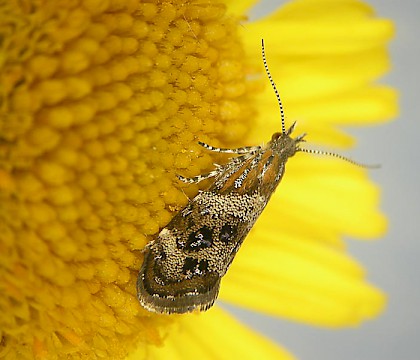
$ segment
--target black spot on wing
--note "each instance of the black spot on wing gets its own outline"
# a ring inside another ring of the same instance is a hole
[[[183,274],[190,278],[195,275],[200,276],[204,275],[208,270],[208,261],[204,259],[201,260],[190,257],[186,257],[183,267]]]
[[[199,250],[211,247],[213,243],[213,230],[207,226],[203,226],[203,227],[189,234],[188,239],[185,246],[186,250],[191,251],[199,251]]]

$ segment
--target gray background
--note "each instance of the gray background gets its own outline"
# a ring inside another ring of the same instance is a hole
[[[365,323],[361,327],[353,329],[333,330],[312,327],[264,316],[229,306],[229,310],[254,328],[290,350],[298,358],[304,360],[338,360],[415,360],[420,359],[420,290],[418,278],[420,271],[420,261],[418,257],[420,246],[418,239],[417,224],[420,212],[419,136],[420,104],[419,88],[420,76],[420,46],[419,35],[420,1],[400,0],[373,0],[367,2],[374,6],[379,16],[393,19],[397,27],[397,37],[391,45],[391,54],[394,67],[391,74],[381,81],[395,86],[400,92],[401,116],[395,121],[381,126],[352,131],[357,136],[358,142],[357,149],[346,154],[356,159],[366,159],[380,162],[383,168],[371,172],[371,177],[383,188],[383,197],[382,208],[389,218],[389,232],[383,240],[373,242],[349,241],[349,252],[366,267],[369,280],[384,290],[388,295],[388,307],[381,317]],[[282,1],[261,1],[252,16],[266,12]]]

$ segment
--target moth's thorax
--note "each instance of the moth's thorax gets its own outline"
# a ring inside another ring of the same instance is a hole
[[[214,191],[220,194],[236,193],[240,195],[250,194],[256,192],[267,198],[267,201],[277,186],[283,175],[286,163],[289,157],[293,156],[297,150],[297,144],[301,138],[293,139],[287,134],[275,133],[272,137],[271,141],[261,147],[253,153],[248,154],[231,159],[224,167],[224,171],[217,176],[214,184],[209,190]]]
[[[287,161],[287,159],[295,154],[297,150],[297,145],[299,141],[300,143],[300,138],[294,139],[287,134],[277,133],[273,133],[271,141],[267,145],[267,147],[272,149],[272,151],[284,160]]]

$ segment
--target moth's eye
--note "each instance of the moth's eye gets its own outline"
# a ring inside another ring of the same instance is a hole
[[[278,132],[277,132],[272,135],[272,139],[271,140],[273,141],[278,139],[282,134]]]

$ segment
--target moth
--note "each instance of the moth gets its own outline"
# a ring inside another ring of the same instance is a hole
[[[280,110],[282,131],[274,133],[270,141],[265,145],[238,148],[234,149],[218,148],[199,142],[206,150],[235,155],[224,165],[219,165],[211,172],[191,178],[177,177],[187,183],[196,183],[209,178],[214,179],[211,185],[192,199],[146,247],[144,253],[144,261],[138,276],[137,287],[138,298],[142,306],[150,311],[158,313],[185,313],[197,310],[204,311],[211,307],[218,295],[221,279],[227,271],[245,238],[264,209],[284,174],[287,161],[298,152],[304,152],[331,155],[353,163],[353,161],[337,154],[302,148],[299,145],[304,141],[305,133],[294,138],[292,134],[296,123],[286,130],[282,102],[267,65],[263,40],[262,43],[262,57],[266,73],[277,98]]]

